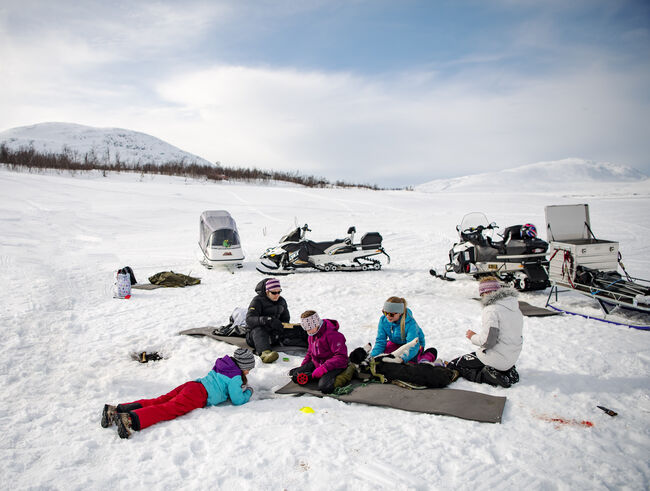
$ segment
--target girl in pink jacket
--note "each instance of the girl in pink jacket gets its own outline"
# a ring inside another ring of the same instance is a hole
[[[348,352],[344,335],[339,332],[339,325],[336,320],[326,319],[321,319],[315,311],[309,310],[301,314],[301,325],[308,335],[308,351],[300,367],[296,367],[289,372],[294,382],[304,384],[312,380],[318,380],[318,388],[325,394],[333,392],[335,387],[343,383],[340,378],[337,385],[337,377],[348,367]]]

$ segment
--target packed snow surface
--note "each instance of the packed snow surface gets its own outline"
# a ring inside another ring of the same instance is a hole
[[[13,150],[32,148],[38,152],[59,154],[65,152],[82,161],[86,158],[99,164],[114,164],[118,161],[127,166],[148,164],[159,165],[170,163],[178,163],[204,165],[212,165],[209,161],[180,149],[148,134],[122,128],[100,128],[70,123],[50,122],[9,129],[0,133],[0,143]]]
[[[391,295],[405,296],[430,345],[437,348],[441,358],[449,359],[472,350],[464,331],[478,326],[481,310],[474,279],[444,282],[429,276],[429,267],[443,264],[456,237],[455,226],[466,212],[481,211],[502,227],[532,221],[544,237],[544,205],[589,203],[593,231],[602,239],[619,241],[626,269],[635,276],[650,278],[650,199],[648,188],[620,180],[616,189],[573,193],[570,182],[555,191],[528,193],[512,188],[439,193],[326,189],[201,182],[169,177],[132,174],[29,174],[0,169],[0,264],[3,289],[0,316],[4,339],[0,345],[0,474],[11,489],[388,489],[392,490],[601,489],[647,489],[650,485],[650,333],[573,316],[525,318],[523,351],[517,365],[522,381],[508,390],[459,380],[449,387],[508,397],[501,425],[340,402],[332,398],[280,396],[273,393],[289,381],[287,371],[302,361],[293,355],[269,365],[258,364],[249,377],[255,392],[248,405],[207,407],[136,433],[130,440],[120,440],[114,428],[100,428],[102,405],[159,395],[208,373],[217,357],[232,353],[233,347],[213,340],[176,335],[186,328],[225,324],[234,307],[247,307],[262,276],[255,269],[255,259],[295,224],[309,223],[314,241],[343,237],[348,227],[355,224],[359,239],[365,232],[379,231],[392,261],[380,271],[297,274],[279,279],[294,322],[307,308],[339,321],[350,349],[374,340],[383,302]],[[226,209],[236,219],[247,258],[242,271],[205,270],[197,260],[199,213],[209,209]],[[135,290],[129,301],[112,298],[115,270],[129,264],[140,283],[156,272],[171,270],[201,277],[201,285],[181,289]],[[558,299],[566,308],[598,315],[596,305],[586,296],[566,292]],[[139,365],[129,354],[147,350],[163,353],[165,360]],[[521,294],[521,300],[544,307],[548,291]],[[640,314],[612,318],[650,324],[648,317]],[[610,417],[595,406],[611,407],[619,416]],[[312,415],[300,411],[305,405],[315,409]]]

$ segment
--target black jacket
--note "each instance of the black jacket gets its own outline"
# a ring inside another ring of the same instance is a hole
[[[277,301],[273,301],[268,298],[266,294],[266,289],[265,287],[268,277],[258,283],[255,288],[257,294],[250,303],[246,317],[247,328],[252,329],[258,327],[271,327],[267,319],[269,317],[280,320],[282,322],[286,323],[290,322],[290,315],[286,301],[281,295]]]

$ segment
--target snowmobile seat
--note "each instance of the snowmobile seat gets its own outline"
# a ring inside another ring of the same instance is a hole
[[[363,250],[375,249],[380,248],[383,240],[381,235],[377,232],[370,232],[365,234],[361,239],[361,244]]]
[[[522,237],[521,232],[522,225],[512,225],[514,226],[507,227],[504,232],[503,237],[505,244],[511,240],[524,240],[524,237]]]
[[[337,240],[333,241],[319,242],[308,241],[308,248],[310,255],[318,254],[322,254],[328,248],[335,244],[342,242]]]

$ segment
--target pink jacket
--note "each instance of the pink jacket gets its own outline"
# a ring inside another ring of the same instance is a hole
[[[336,320],[322,319],[321,327],[315,335],[309,337],[308,342],[308,351],[301,365],[304,365],[311,361],[317,369],[321,364],[329,371],[335,369],[345,369],[348,364],[348,352],[344,335],[338,331],[339,325]]]

